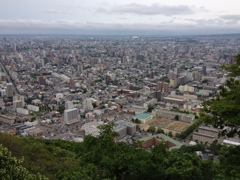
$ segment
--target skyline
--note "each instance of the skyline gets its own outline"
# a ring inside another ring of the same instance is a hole
[[[146,2],[142,0],[137,1],[133,0],[128,1],[124,0],[120,2],[113,0],[98,1],[94,0],[91,1],[73,0],[68,1],[64,0],[39,1],[39,0],[32,1],[28,0],[16,0],[2,0],[0,3],[1,16],[0,21],[0,34],[57,34],[80,35],[197,35],[222,34],[239,33],[240,25],[240,15],[238,8],[240,4],[237,0],[233,0],[229,3],[222,1],[209,2],[205,0],[197,2],[189,0],[184,0],[180,2],[176,0],[158,2],[153,0]]]

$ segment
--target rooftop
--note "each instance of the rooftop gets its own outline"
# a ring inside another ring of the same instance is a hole
[[[152,116],[152,114],[150,113],[142,113],[138,114],[133,118],[136,119],[138,118],[140,120],[144,120]]]
[[[139,141],[145,141],[149,140],[153,138],[155,138],[159,141],[164,141],[164,142],[168,141],[176,145],[174,146],[169,148],[169,150],[175,149],[179,149],[183,144],[171,138],[170,137],[163,134],[156,134],[156,135],[145,137],[139,139]]]

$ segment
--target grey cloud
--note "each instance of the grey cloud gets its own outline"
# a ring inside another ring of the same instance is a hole
[[[240,19],[240,14],[236,14],[238,15],[224,15],[219,17],[226,20],[230,20],[239,21]]]
[[[186,19],[184,20],[190,21],[196,24],[201,25],[224,25],[222,26],[227,25],[237,25],[237,22],[240,20],[236,18],[236,19],[228,17],[230,18],[228,18],[226,17],[225,19],[223,18],[206,19]]]
[[[60,14],[65,15],[70,14],[66,12],[58,9],[49,9],[45,11],[46,13],[53,14]]]
[[[109,9],[101,8],[98,9],[97,12],[108,13],[113,13],[128,14],[147,15],[162,15],[169,16],[178,15],[182,15],[193,14],[195,9],[185,5],[174,6],[170,6],[164,5],[153,4],[149,6],[147,5],[138,4],[132,3],[134,4],[130,4],[118,6],[113,7]]]
[[[186,19],[184,20],[190,21],[196,24],[203,25],[213,25],[216,24],[214,25],[219,24],[217,25],[223,24],[223,20],[219,19]]]
[[[171,22],[167,22],[158,24],[130,24],[108,23],[76,22],[67,21],[63,20],[59,21],[36,20],[14,19],[10,20],[6,19],[0,19],[0,34],[58,34],[91,35],[185,35],[208,34],[233,33],[238,33],[240,28],[239,25],[231,25],[231,26],[219,24],[211,24],[211,23],[203,25],[199,24],[176,24]]]

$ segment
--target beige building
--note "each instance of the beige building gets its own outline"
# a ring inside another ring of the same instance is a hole
[[[211,127],[205,126],[202,126],[198,127],[198,132],[194,132],[192,138],[192,139],[196,141],[206,143],[204,142],[211,143],[215,140],[218,139],[218,135],[220,131],[221,130]]]
[[[180,85],[179,87],[179,91],[182,92],[187,92],[185,91],[190,92],[194,92],[195,88],[194,90],[194,87],[186,85],[182,86],[184,85]]]
[[[199,141],[197,142],[201,143],[199,142],[206,143],[204,142],[211,143],[215,140],[214,136],[203,134],[195,132],[194,131],[192,138],[194,141]]]
[[[12,123],[13,125],[15,121],[15,117],[10,116],[0,115],[0,122],[1,122],[12,125]]]
[[[215,137],[213,138],[218,138],[218,135],[220,131],[218,131],[220,130],[212,127],[204,126],[200,126],[198,129],[198,131],[199,133],[209,135]]]

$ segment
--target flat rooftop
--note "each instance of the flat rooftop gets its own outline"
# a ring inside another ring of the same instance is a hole
[[[155,138],[159,141],[165,141],[163,142],[168,141],[172,143],[176,145],[174,146],[169,148],[169,150],[175,149],[179,149],[183,144],[173,139],[168,136],[167,136],[164,134],[156,134],[156,135],[145,137],[139,139],[139,141],[145,141],[149,140],[153,138]]]
[[[136,119],[138,118],[140,120],[144,120],[152,116],[152,114],[150,113],[142,113],[138,114],[133,118]]]

